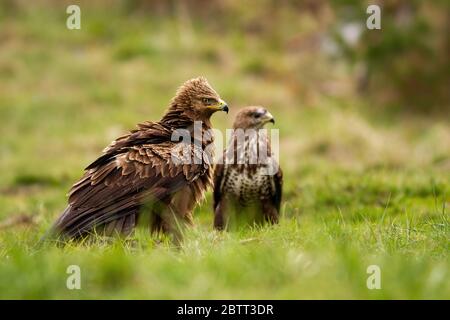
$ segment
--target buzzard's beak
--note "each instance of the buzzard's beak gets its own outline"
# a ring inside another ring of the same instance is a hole
[[[270,112],[266,112],[263,117],[262,120],[265,123],[272,122],[270,123],[275,124],[275,120],[271,113]]]
[[[219,101],[219,105],[218,106],[219,110],[223,111],[227,113],[228,113],[229,109],[227,104],[224,100],[220,99]]]

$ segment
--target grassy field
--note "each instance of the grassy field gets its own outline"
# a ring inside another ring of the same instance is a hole
[[[444,117],[423,117],[387,110],[350,93],[346,65],[314,55],[285,52],[271,42],[243,35],[238,28],[229,30],[224,37],[215,27],[208,28],[178,17],[168,19],[121,15],[112,8],[108,12],[83,10],[82,30],[65,29],[65,6],[48,10],[0,13],[0,198],[0,298],[84,298],[167,299],[180,298],[291,299],[320,298],[391,299],[450,298],[449,222],[450,188],[450,121]],[[85,166],[92,161],[111,140],[143,120],[159,120],[178,85],[197,75],[205,75],[230,106],[231,113],[214,115],[213,125],[221,130],[230,127],[234,115],[240,107],[257,104],[265,105],[276,118],[276,126],[280,131],[280,161],[284,171],[285,183],[281,223],[275,226],[241,226],[228,234],[212,231],[211,193],[207,194],[206,201],[195,210],[195,229],[189,231],[181,249],[173,248],[168,240],[151,237],[143,229],[127,240],[102,241],[89,245],[70,245],[64,248],[50,246],[36,247],[37,241],[66,206],[66,192],[81,175]],[[378,265],[381,270],[381,290],[369,290],[366,285],[368,265]],[[81,269],[81,290],[67,290],[68,265],[78,265]],[[315,29],[317,22],[302,19],[301,30]]]

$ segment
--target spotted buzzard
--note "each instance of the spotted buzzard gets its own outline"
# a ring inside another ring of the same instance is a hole
[[[246,107],[237,114],[233,128],[233,132],[228,147],[224,152],[222,163],[216,165],[214,176],[214,228],[221,230],[227,227],[230,218],[233,214],[238,218],[243,215],[251,214],[255,221],[264,220],[270,223],[277,223],[279,218],[280,206],[282,194],[282,172],[278,164],[272,155],[270,143],[264,129],[260,131],[266,123],[270,122],[274,123],[274,117],[263,107]]]

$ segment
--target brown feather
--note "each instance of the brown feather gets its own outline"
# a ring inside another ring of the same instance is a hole
[[[175,164],[171,159],[171,152],[179,142],[170,140],[175,129],[187,129],[192,131],[194,121],[203,121],[203,133],[210,129],[211,110],[197,105],[203,95],[213,96],[220,99],[204,78],[197,78],[186,82],[177,92],[163,118],[158,122],[147,121],[137,125],[137,129],[119,137],[107,147],[102,155],[88,166],[84,175],[70,190],[68,206],[57,220],[52,229],[57,236],[65,239],[83,237],[98,228],[103,228],[105,234],[110,235],[117,233],[128,234],[133,230],[144,210],[150,203],[152,208],[147,213],[160,218],[152,217],[151,221],[164,224],[167,231],[174,228],[164,215],[173,209],[180,218],[188,223],[192,222],[191,212],[196,202],[200,200],[206,190],[211,184],[211,164],[197,165],[185,165]],[[203,150],[214,139],[210,137],[207,141],[202,141]],[[190,157],[194,157],[193,150]]]

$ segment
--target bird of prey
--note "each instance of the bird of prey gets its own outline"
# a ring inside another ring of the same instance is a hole
[[[254,222],[264,220],[272,224],[278,222],[282,192],[282,172],[278,164],[272,155],[269,139],[262,128],[268,122],[275,122],[273,117],[264,107],[251,107],[243,108],[236,116],[229,144],[223,155],[223,160],[216,165],[214,176],[214,193],[213,197],[214,217],[214,227],[219,230],[227,228],[230,218],[234,214],[236,218],[243,215],[253,215]]]
[[[228,107],[203,76],[186,81],[178,90],[165,114],[159,122],[145,122],[138,124],[136,129],[116,139],[104,150],[102,155],[88,166],[82,178],[73,185],[69,193],[68,206],[57,220],[51,230],[51,234],[62,240],[83,238],[93,232],[108,235],[118,234],[129,235],[139,221],[147,222],[151,231],[161,231],[170,235],[177,241],[181,236],[179,226],[192,224],[192,211],[196,203],[202,198],[205,191],[212,183],[212,165],[213,149],[205,147],[213,143],[213,136],[209,132],[211,127],[210,116],[218,110],[228,112]],[[180,147],[188,153],[177,159],[175,150]],[[179,132],[188,134],[188,139],[180,139]],[[202,136],[195,136],[196,125]]]

